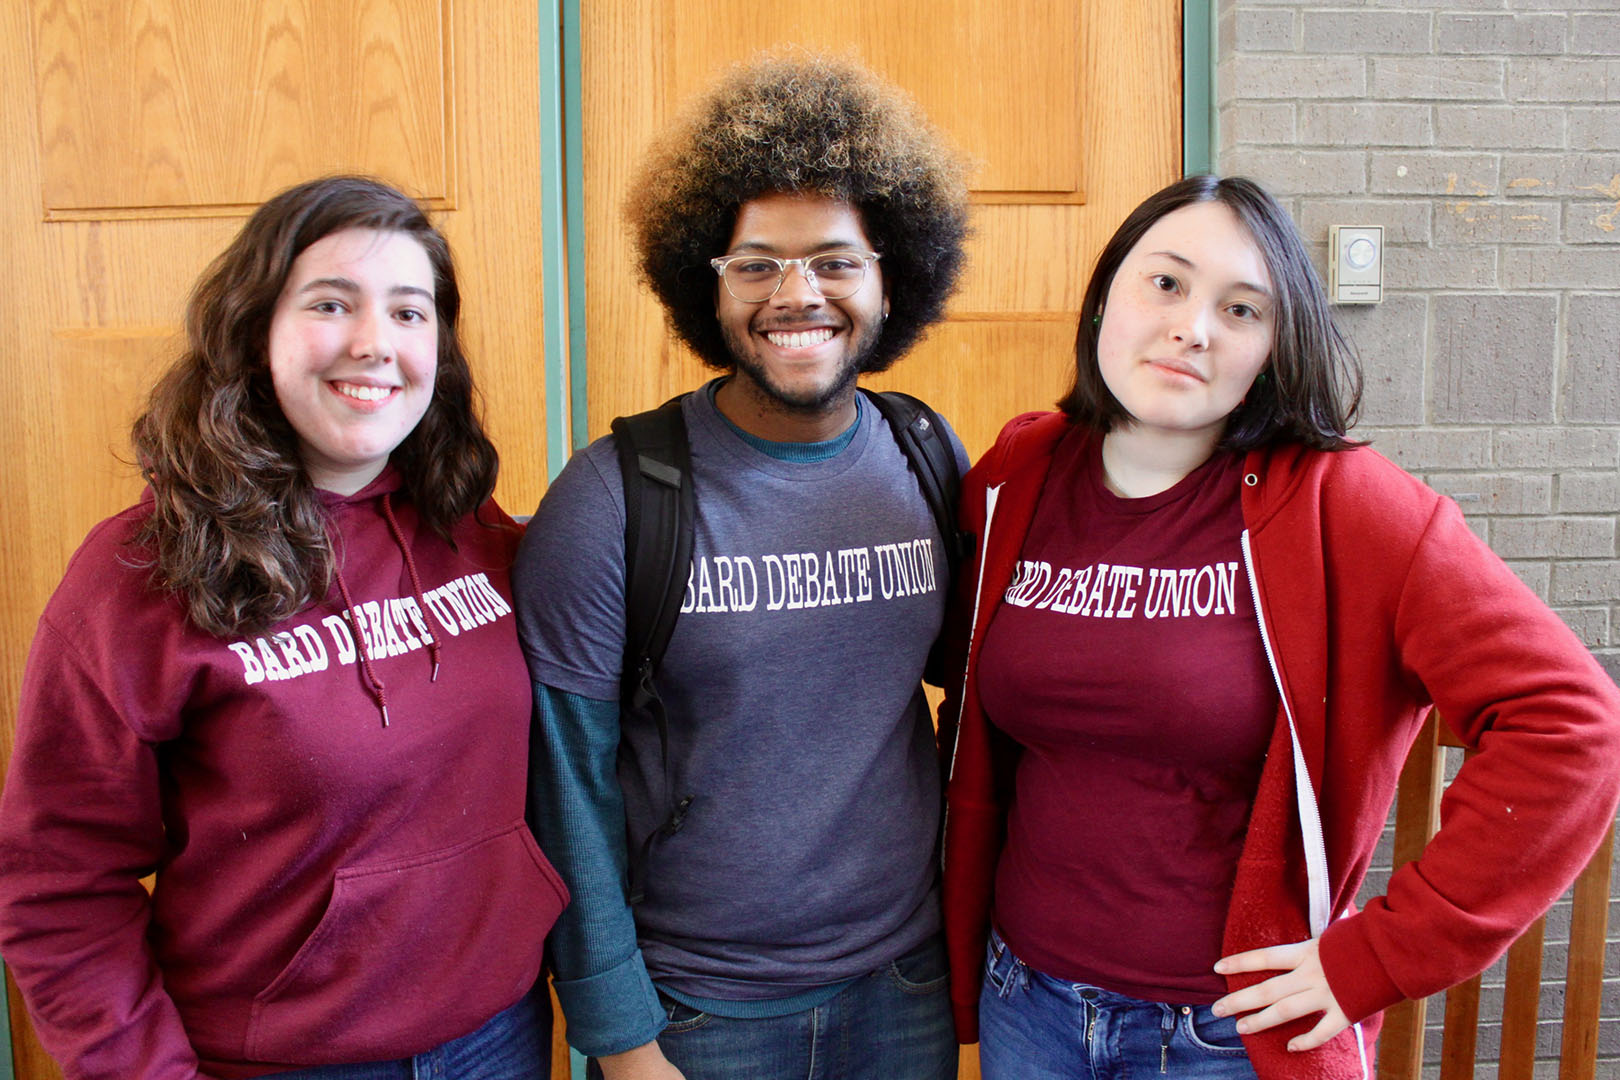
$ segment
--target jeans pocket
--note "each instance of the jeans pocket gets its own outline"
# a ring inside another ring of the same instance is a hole
[[[697,1010],[667,995],[660,993],[659,997],[666,1014],[667,1024],[662,1034],[667,1035],[680,1033],[697,1029],[707,1024],[712,1018],[712,1014]]]
[[[1189,1042],[1200,1049],[1211,1053],[1223,1055],[1243,1054],[1245,1050],[1241,1037],[1237,1031],[1237,1017],[1216,1018],[1208,1006],[1194,1006],[1180,1017],[1181,1027]]]
[[[1005,996],[1020,962],[1007,945],[996,930],[992,926],[987,940],[984,973],[984,981],[1000,996]]]
[[[905,993],[919,995],[935,993],[944,990],[948,980],[948,961],[942,941],[937,937],[933,937],[917,948],[891,962],[888,966],[888,973],[893,982]]]

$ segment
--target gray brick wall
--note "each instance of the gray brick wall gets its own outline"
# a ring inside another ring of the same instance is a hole
[[[1360,435],[1460,504],[1473,526],[1620,677],[1620,154],[1620,0],[1566,4],[1551,0],[1341,0],[1324,4],[1277,0],[1218,0],[1216,46],[1216,170],[1259,178],[1292,210],[1325,276],[1327,228],[1332,224],[1381,224],[1385,230],[1385,303],[1336,309],[1363,358],[1368,382]],[[1620,903],[1615,901],[1597,1076],[1620,1078]],[[1549,968],[1563,968],[1559,919],[1567,923],[1567,897],[1549,922]],[[1367,894],[1377,895],[1389,873],[1384,860],[1370,873]],[[1487,974],[1486,1016],[1499,996],[1500,970]],[[1557,1027],[1549,1018],[1543,1050],[1556,1057]],[[1549,988],[1545,1014],[1556,1014],[1557,991]]]

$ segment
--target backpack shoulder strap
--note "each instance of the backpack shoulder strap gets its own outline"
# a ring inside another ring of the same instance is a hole
[[[884,417],[905,456],[932,511],[945,551],[950,582],[954,582],[971,546],[971,538],[959,530],[957,514],[960,490],[960,476],[954,448],[945,436],[943,423],[931,407],[916,397],[897,391],[874,392],[862,387],[862,391]],[[935,685],[942,685],[945,672],[944,653],[941,642],[936,641],[928,659],[923,678]]]
[[[672,634],[686,582],[685,571],[692,557],[695,527],[695,505],[690,472],[690,448],[679,396],[657,408],[612,421],[624,490],[625,520],[625,651],[620,690],[627,704],[633,704],[636,688],[657,669]]]
[[[933,513],[944,544],[951,574],[954,579],[964,553],[957,524],[960,478],[955,450],[945,436],[943,423],[931,407],[916,397],[897,391],[874,392],[861,388],[885,418],[916,476],[921,490]]]
[[[645,837],[638,852],[633,850],[629,861],[629,902],[639,903],[644,893],[646,864],[654,842],[679,830],[693,797],[674,797],[668,749],[668,719],[653,680],[669,644],[681,605],[695,542],[695,502],[688,435],[682,412],[682,394],[655,409],[613,420],[612,425],[623,480],[625,512],[625,641],[621,679],[620,707],[623,714],[651,717],[657,730],[666,792],[672,803],[667,821]]]

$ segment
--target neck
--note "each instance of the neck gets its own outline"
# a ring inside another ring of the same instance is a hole
[[[1143,498],[1168,490],[1208,460],[1212,455],[1221,435],[1220,427],[1190,432],[1166,432],[1162,430],[1146,430],[1138,425],[1122,425],[1114,427],[1104,438],[1101,452],[1106,486],[1116,494],[1126,498]]]
[[[315,488],[345,497],[352,495],[363,489],[378,477],[386,466],[386,462],[354,470],[346,470],[314,466],[306,463],[305,470],[311,484]]]
[[[856,388],[853,381],[825,406],[803,409],[789,407],[767,394],[743,374],[737,373],[716,390],[715,403],[720,412],[740,429],[758,438],[776,442],[823,442],[838,436],[854,423],[857,415]]]

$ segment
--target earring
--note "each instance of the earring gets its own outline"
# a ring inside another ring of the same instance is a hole
[[[1094,330],[1100,328],[1102,317],[1101,312],[1093,315],[1092,324]]]

